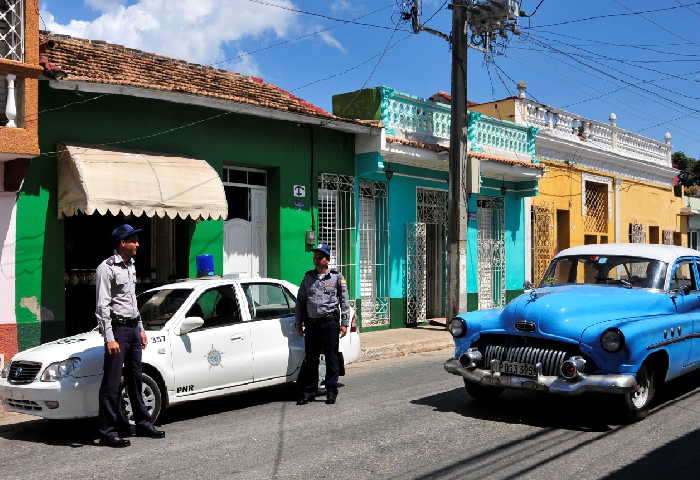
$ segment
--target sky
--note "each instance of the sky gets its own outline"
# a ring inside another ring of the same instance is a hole
[[[401,20],[402,0],[104,0],[41,0],[42,29],[77,37],[96,39],[261,77],[331,112],[333,95],[381,84],[422,98],[441,90],[450,92],[451,55],[447,41],[427,33],[411,34],[410,24]],[[469,50],[468,75],[468,99],[477,102],[487,102],[516,94],[515,82],[525,80],[531,99],[606,123],[611,112],[616,113],[618,126],[661,141],[671,131],[674,151],[683,151],[692,158],[700,155],[700,0],[588,0],[522,0],[521,10],[532,16],[520,19],[521,36],[513,36],[500,54],[487,59],[477,50]],[[423,0],[423,21],[430,19],[429,26],[449,34],[452,14],[443,0]],[[642,14],[637,12],[664,9]]]

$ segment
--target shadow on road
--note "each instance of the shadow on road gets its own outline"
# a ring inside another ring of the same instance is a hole
[[[74,448],[97,445],[97,425],[95,419],[66,420],[50,420],[41,419],[0,426],[0,438],[30,442],[41,443],[54,446],[62,446]]]

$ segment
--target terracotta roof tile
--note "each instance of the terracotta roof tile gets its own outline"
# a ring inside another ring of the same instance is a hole
[[[42,32],[42,41],[55,40],[55,45],[47,54],[50,61],[67,74],[64,80],[82,81],[95,83],[130,86],[156,90],[184,93],[264,107],[287,112],[326,118],[372,126],[377,126],[376,122],[359,121],[338,117],[263,79],[192,63],[97,40],[89,40]]]
[[[540,169],[544,169],[544,165],[537,163],[533,163],[510,159],[487,153],[470,151],[468,155],[478,158],[494,161],[511,165],[515,165],[527,168]],[[389,143],[396,143],[408,146],[410,147],[423,149],[439,153],[449,151],[449,147],[444,146],[437,144],[432,144],[393,137],[386,137],[386,141]]]

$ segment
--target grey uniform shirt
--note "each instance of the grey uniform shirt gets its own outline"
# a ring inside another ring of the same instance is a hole
[[[350,308],[348,295],[347,284],[343,276],[333,269],[324,274],[320,274],[315,270],[306,272],[299,289],[297,298],[296,323],[300,327],[306,318],[318,318],[327,316],[335,313],[339,305],[341,309],[341,325],[348,326]]]
[[[100,264],[96,271],[96,315],[99,328],[107,343],[115,341],[112,326],[112,314],[128,318],[137,318],[139,314],[135,291],[136,277],[136,272],[133,258],[126,263],[120,255],[115,253]],[[143,326],[140,318],[138,324],[139,329],[143,331]]]

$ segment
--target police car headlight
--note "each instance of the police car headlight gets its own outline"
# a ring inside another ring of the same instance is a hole
[[[620,330],[616,328],[610,328],[604,332],[601,336],[600,341],[602,348],[608,352],[613,353],[621,350],[624,345],[624,336]]]
[[[53,363],[46,367],[41,377],[41,381],[46,382],[56,381],[68,376],[71,376],[79,366],[81,362],[80,358],[75,357],[59,362]]]
[[[456,317],[449,321],[448,329],[454,338],[460,337],[466,334],[467,329],[465,321],[458,317]]]

